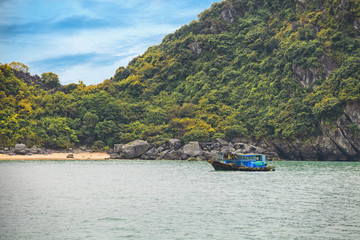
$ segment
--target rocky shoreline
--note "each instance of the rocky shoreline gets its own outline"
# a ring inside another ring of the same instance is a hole
[[[171,139],[157,148],[146,141],[142,140],[137,140],[127,144],[115,144],[113,149],[108,152],[110,159],[132,159],[155,160],[178,160],[201,161],[209,160],[216,157],[217,152],[223,152],[227,154],[232,153],[241,153],[239,154],[254,153],[265,154],[269,158],[278,159],[279,157],[276,152],[271,152],[251,144],[239,142],[235,138],[234,142],[228,142],[222,139],[218,139],[214,142],[210,142],[206,143],[193,141],[185,144],[179,139]],[[0,150],[0,154],[4,154],[10,156],[16,156],[49,155],[58,153],[67,154],[69,159],[73,154],[86,153],[93,153],[94,151],[84,147],[77,149],[59,150],[47,149],[43,147],[39,148],[35,146],[27,149],[26,145],[21,143],[9,148],[6,147]]]
[[[142,140],[137,140],[127,144],[115,144],[114,149],[110,154],[110,159],[133,159],[156,160],[177,160],[200,161],[211,160],[209,159],[215,158],[218,152],[222,152],[226,154],[234,153],[239,154],[247,154],[252,153],[265,154],[270,159],[279,159],[279,155],[275,152],[269,151],[258,146],[242,142],[241,139],[235,139],[229,142],[219,138],[214,142],[201,142],[193,141],[186,144],[182,143],[182,141],[178,139],[171,139],[162,145],[158,147],[153,146],[146,141]]]
[[[218,138],[215,142],[199,142],[195,141],[184,144],[178,139],[171,139],[162,145],[158,147],[153,146],[145,140],[137,140],[127,144],[114,144],[114,150],[109,152],[111,159],[133,159],[156,160],[196,160],[200,161],[214,159],[219,151],[228,154],[232,153],[239,154],[248,154],[253,153],[266,155],[269,160],[275,160],[312,161],[360,161],[359,147],[354,149],[355,143],[348,148],[341,148],[341,144],[345,146],[345,138],[338,137],[333,140],[328,134],[311,139],[310,141],[302,142],[298,140],[291,142],[277,139],[269,140],[258,140],[247,138],[237,138],[230,141],[226,141]]]

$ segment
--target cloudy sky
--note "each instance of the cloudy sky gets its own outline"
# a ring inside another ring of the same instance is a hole
[[[160,43],[164,36],[175,31],[183,25],[197,19],[197,15],[219,0],[0,0],[0,63],[21,62],[29,66],[31,74],[40,74],[44,72],[53,72],[58,74],[62,84],[77,83],[80,79],[87,85],[99,83],[111,77],[119,66],[126,66],[130,60],[141,54],[149,47]]]

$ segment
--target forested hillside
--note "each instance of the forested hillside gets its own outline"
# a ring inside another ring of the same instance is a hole
[[[55,148],[66,148],[85,145],[98,149],[112,147],[114,143],[126,143],[136,139],[143,139],[158,145],[171,138],[178,138],[184,141],[210,141],[219,137],[230,140],[242,136],[280,141],[306,141],[324,134],[323,126],[336,130],[336,121],[341,117],[346,106],[359,102],[360,94],[360,0],[225,0],[200,13],[198,21],[194,21],[165,37],[160,45],[151,47],[142,55],[132,60],[127,67],[120,67],[113,77],[95,86],[86,86],[82,83],[59,86],[55,76],[48,73],[38,78],[25,73],[27,69],[20,69],[4,64],[0,66],[0,146],[10,146],[22,142],[30,146],[34,145]],[[346,128],[351,130],[351,136],[358,138],[360,122],[349,121]]]

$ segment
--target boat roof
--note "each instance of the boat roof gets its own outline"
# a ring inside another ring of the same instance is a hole
[[[243,154],[241,153],[232,153],[232,154],[240,156],[257,156],[262,155],[264,154],[254,153]],[[221,152],[217,152],[220,154],[226,154],[222,152]]]
[[[233,153],[234,155],[241,156],[250,156],[248,157],[253,156],[261,156],[264,154],[258,154],[254,153],[248,154],[241,154]]]

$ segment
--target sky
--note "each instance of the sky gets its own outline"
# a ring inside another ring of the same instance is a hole
[[[193,20],[197,20],[197,15],[219,0],[87,0],[0,0],[0,63],[20,62],[28,66],[32,75],[47,72],[55,72],[59,77],[61,84],[77,83],[81,80],[87,85],[98,84],[113,76],[118,67],[127,65],[129,61],[145,52],[148,47],[159,44],[166,35],[174,32],[182,26],[189,23]]]

